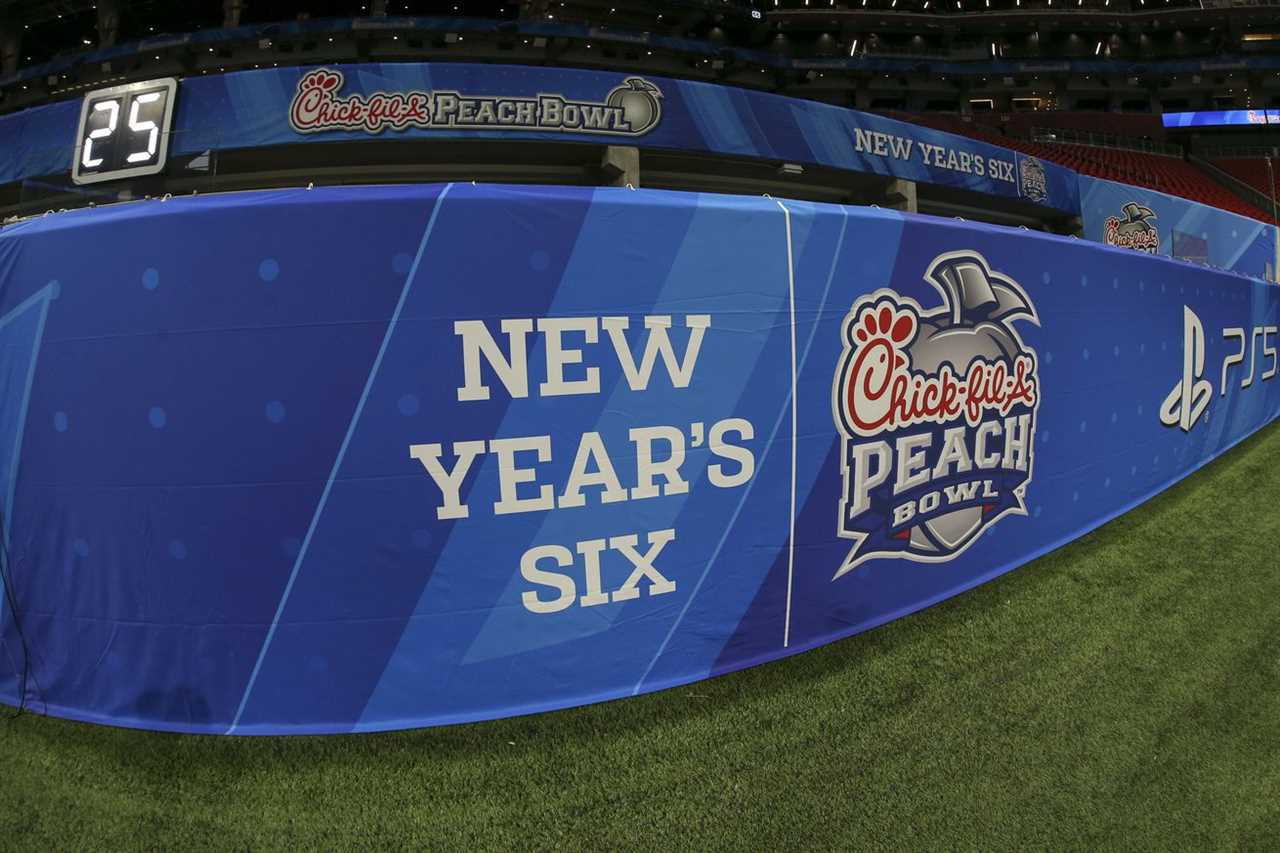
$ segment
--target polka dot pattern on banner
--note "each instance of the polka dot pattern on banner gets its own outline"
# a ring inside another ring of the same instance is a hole
[[[418,397],[411,393],[406,393],[400,397],[397,403],[397,408],[400,413],[405,416],[411,416],[417,414],[420,409],[420,402]]]
[[[269,283],[275,281],[278,277],[280,273],[280,267],[278,262],[273,258],[266,258],[259,263],[258,270],[258,275],[261,280]]]

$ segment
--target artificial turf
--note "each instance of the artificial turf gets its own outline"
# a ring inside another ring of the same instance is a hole
[[[958,598],[876,630],[791,659],[659,694],[541,716],[431,730],[345,737],[240,739],[143,733],[25,715],[0,723],[0,847],[11,849],[225,848],[652,849],[1015,848],[1280,849],[1280,425],[1271,426],[1189,480],[1075,543]]]

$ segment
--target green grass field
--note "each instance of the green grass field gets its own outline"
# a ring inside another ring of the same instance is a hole
[[[7,849],[352,847],[637,849],[1200,848],[1280,849],[1280,427],[1270,427],[1188,481],[1076,543],[963,596],[869,633],[781,662],[660,694],[536,717],[407,733],[324,738],[227,739],[118,730],[26,715],[0,723],[0,846]]]

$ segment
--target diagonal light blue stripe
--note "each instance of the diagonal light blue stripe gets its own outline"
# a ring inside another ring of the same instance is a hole
[[[1245,252],[1251,249],[1258,237],[1266,227],[1261,223],[1256,223],[1241,217],[1242,222],[1237,227],[1242,230],[1251,229],[1250,235],[1246,238],[1237,239],[1233,250],[1227,259],[1224,265],[1227,269],[1235,270],[1235,266]],[[1258,278],[1262,276],[1256,271],[1246,271]]]
[[[715,563],[753,489],[758,478],[753,477],[744,490],[742,496],[695,585],[692,592],[686,600],[669,631],[632,691],[632,695],[639,693],[697,596],[711,568]],[[815,338],[820,319],[827,302],[844,241],[848,222],[848,210],[842,206],[842,225],[815,320],[798,363],[797,373],[802,371]],[[780,428],[790,411],[789,403],[793,392],[789,391],[783,401],[763,452],[757,470],[762,468]]]
[[[0,330],[13,322],[38,302],[42,302],[39,308],[40,314],[33,340],[33,348],[28,365],[20,407],[16,422],[17,426],[10,465],[7,471],[8,481],[0,511],[3,517],[3,545],[0,549],[0,568],[5,569],[0,574],[0,596],[5,595],[4,578],[7,573],[7,554],[10,547],[13,507],[15,500],[17,475],[34,375],[50,301],[57,283],[51,282],[17,306],[0,320]],[[0,606],[0,621],[7,609]]]
[[[449,183],[441,192],[436,200],[412,264],[409,270],[401,293],[368,376],[356,408],[297,556],[268,632],[258,656],[234,718],[226,733],[231,735],[238,726],[272,641],[302,564],[308,553],[310,544],[355,431],[410,290],[445,198],[453,184]]]
[[[3,535],[3,545],[0,549],[0,625],[9,609],[1,604],[6,593],[5,582],[8,572],[8,556],[12,526],[11,522],[15,500],[17,476],[35,370],[50,302],[58,283],[50,282],[0,319],[0,330],[14,321],[38,302],[42,303],[39,307],[40,314],[33,339],[32,349],[19,410],[16,422],[17,426],[11,462],[7,472],[8,481],[0,511]],[[19,672],[1,635],[0,646],[4,646],[14,672]]]
[[[17,474],[35,369],[48,311],[49,303],[54,286],[51,282],[0,321],[0,327],[5,325],[38,299],[43,301],[34,338],[34,349],[29,362],[23,395],[17,422],[17,429],[3,511],[5,515],[3,551],[7,552],[10,544],[10,519],[15,498]]]

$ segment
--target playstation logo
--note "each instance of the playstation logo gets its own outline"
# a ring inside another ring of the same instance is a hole
[[[1212,383],[1203,378],[1205,355],[1205,336],[1201,320],[1189,307],[1184,305],[1184,336],[1182,377],[1166,397],[1160,409],[1160,421],[1166,426],[1172,427],[1179,426],[1185,432],[1189,432],[1205,413],[1212,395]]]

